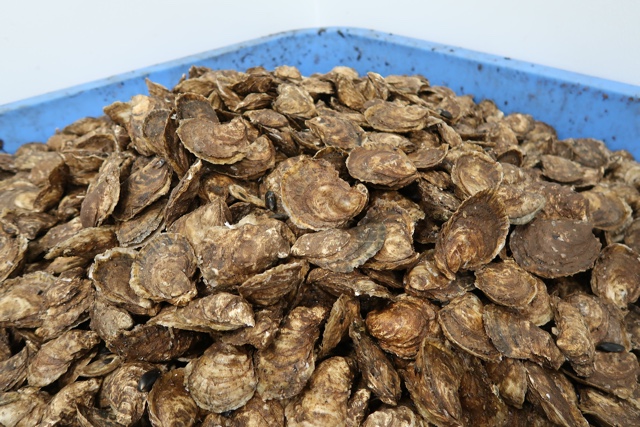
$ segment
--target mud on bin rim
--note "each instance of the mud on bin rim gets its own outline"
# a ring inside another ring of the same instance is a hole
[[[493,99],[504,113],[519,112],[527,113],[551,125],[557,130],[559,138],[591,137],[603,140],[612,150],[625,149],[640,157],[640,87],[587,76],[529,63],[463,49],[371,30],[343,27],[304,29],[280,33],[117,75],[112,77],[0,106],[0,136],[8,152],[14,152],[18,146],[27,142],[44,141],[54,132],[82,117],[102,115],[102,107],[118,100],[127,101],[135,94],[146,93],[145,77],[168,87],[174,86],[191,65],[241,70],[260,65],[268,69],[284,64],[297,66],[304,75],[327,72],[336,65],[351,66],[361,73],[373,71],[383,74],[424,74],[433,85],[449,86],[459,94],[473,94],[477,102],[485,98]]]

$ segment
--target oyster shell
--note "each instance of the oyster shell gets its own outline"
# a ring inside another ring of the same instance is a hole
[[[417,178],[417,170],[415,166],[402,150],[394,147],[385,145],[368,146],[356,147],[351,150],[346,161],[346,165],[351,176],[356,179],[365,182],[384,188],[397,189],[407,186]]]
[[[319,306],[310,308],[300,306],[293,309],[286,317],[274,341],[269,347],[257,351],[255,358],[255,367],[258,380],[257,391],[265,400],[290,398],[296,395],[302,390],[314,371],[316,357],[313,350],[315,342],[319,337],[319,327],[326,313],[324,309]]]
[[[483,190],[466,199],[451,217],[443,226],[436,242],[436,249],[434,255],[435,263],[442,273],[450,279],[454,279],[456,273],[460,270],[475,270],[490,262],[504,246],[509,228],[509,222],[504,206],[494,190]]]
[[[351,187],[344,181],[338,177],[338,173],[328,162],[303,158],[288,168],[282,176],[280,186],[281,199],[283,208],[297,227],[315,230],[324,230],[344,226],[350,220],[363,210],[368,198],[368,192],[365,186],[361,184]]]
[[[386,228],[383,224],[372,223],[358,226],[346,230],[338,229],[332,229],[303,235],[297,240],[291,249],[291,254],[304,258],[311,263],[335,272],[342,273],[352,272],[354,268],[363,264],[380,250],[385,242]]]
[[[592,225],[586,222],[567,219],[546,219],[538,218],[525,226],[517,226],[512,233],[509,244],[515,260],[522,268],[530,272],[546,278],[554,278],[572,275],[586,270],[592,267],[600,251],[601,245],[592,232]]]
[[[141,249],[137,254],[131,268],[130,287],[139,297],[158,302],[166,301],[177,306],[184,306],[197,295],[197,290],[192,278],[196,271],[196,260],[195,255],[188,240],[179,234],[169,232],[155,235]]]
[[[565,360],[564,356],[554,342],[550,334],[524,319],[496,305],[489,304],[484,307],[483,320],[486,332],[494,346],[505,356],[518,359],[527,359],[551,368],[557,370]]]
[[[400,378],[392,363],[366,332],[365,326],[361,319],[357,318],[351,324],[349,328],[349,335],[353,341],[356,353],[356,358],[358,366],[369,389],[380,398],[381,401],[390,405],[396,405],[401,395]]]
[[[216,413],[222,413],[239,408],[249,401],[254,394],[258,380],[255,372],[251,353],[243,349],[220,343],[217,343],[208,348],[200,357],[190,362],[185,369],[184,376],[184,384],[193,400],[201,408]]]
[[[484,329],[483,320],[483,305],[479,298],[471,293],[467,293],[453,300],[449,304],[438,311],[437,318],[440,325],[445,336],[456,345],[470,354],[488,362],[499,362],[502,358],[501,354],[492,343]]]
[[[288,426],[309,426],[344,425],[347,417],[347,406],[354,374],[347,359],[340,357],[332,357],[320,363],[309,380],[308,387],[285,407],[285,415]]]
[[[603,249],[595,263],[592,271],[591,280],[591,288],[594,294],[608,302],[622,309],[626,309],[627,305],[636,301],[640,296],[640,258],[637,253],[625,245],[615,243],[609,245]]]

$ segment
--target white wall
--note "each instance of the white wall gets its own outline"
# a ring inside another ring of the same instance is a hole
[[[162,0],[149,1],[119,0],[94,1],[66,0],[49,1],[2,0],[0,7],[0,105],[157,63],[290,29],[338,25],[369,28],[510,57],[628,83],[640,85],[640,0],[534,0],[526,2],[507,0],[410,1],[406,0],[246,0],[242,1]]]

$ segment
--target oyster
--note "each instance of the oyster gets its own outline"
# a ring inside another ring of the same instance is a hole
[[[246,122],[242,118],[237,117],[226,123],[217,123],[202,117],[181,120],[176,132],[185,147],[195,156],[212,164],[233,164],[244,158],[250,143],[248,135]]]
[[[509,221],[502,203],[494,190],[483,190],[466,199],[451,217],[443,226],[436,242],[436,248],[434,256],[435,263],[442,273],[450,279],[454,279],[456,273],[460,270],[475,270],[490,262],[504,246],[509,228]]]
[[[461,425],[462,419],[462,409],[459,394],[463,371],[463,365],[459,357],[441,343],[426,338],[421,345],[415,363],[403,371],[405,383],[415,405],[421,416],[429,422],[438,425]]]
[[[29,385],[36,387],[43,387],[52,383],[67,371],[72,363],[82,357],[99,342],[99,338],[98,334],[92,331],[72,330],[62,334],[57,338],[46,343],[41,347],[29,363],[27,370],[27,378]]]
[[[367,122],[370,126],[379,131],[386,132],[396,132],[400,133],[419,130],[426,126],[429,113],[429,109],[416,105],[405,106],[399,103],[387,102],[383,101],[381,102],[376,102],[364,111],[364,115]]]
[[[490,263],[475,272],[476,279],[475,286],[482,291],[490,299],[495,303],[509,307],[520,308],[525,308],[530,305],[537,294],[536,278],[526,271],[521,268],[517,263],[512,260],[505,260],[500,263]]]
[[[355,347],[357,363],[363,377],[371,391],[379,397],[381,401],[390,405],[396,405],[401,395],[400,378],[396,370],[391,362],[371,338],[367,333],[364,324],[361,319],[357,318],[351,324],[349,328],[349,335],[353,341]]]
[[[142,416],[145,409],[148,393],[138,390],[138,384],[140,377],[149,371],[154,369],[154,366],[146,362],[129,362],[123,364],[118,368],[106,376],[100,392],[100,398],[104,401],[105,405],[110,407],[118,423],[126,425],[131,425],[137,422]]]
[[[303,158],[294,164],[282,175],[280,189],[283,208],[296,226],[316,230],[323,230],[343,226],[351,219],[361,212],[368,200],[368,192],[365,186],[361,184],[351,187],[344,181],[338,177],[338,173],[331,165],[324,161]]]
[[[517,226],[512,233],[509,244],[515,260],[523,269],[546,278],[554,278],[572,275],[586,270],[592,267],[600,251],[601,245],[597,238],[592,234],[592,225],[586,222],[567,219],[544,219],[538,218],[525,226]]]
[[[301,306],[293,309],[286,317],[274,341],[269,347],[257,351],[255,358],[255,367],[258,380],[257,391],[265,400],[289,398],[298,394],[304,387],[315,369],[315,355],[313,350],[315,342],[319,337],[319,327],[326,313],[324,309],[319,306],[311,308]]]
[[[141,249],[136,256],[131,268],[130,285],[132,290],[139,296],[157,302],[166,301],[172,304],[180,306],[185,305],[197,295],[197,290],[192,278],[196,270],[196,260],[195,255],[188,240],[179,234],[169,232],[159,234],[150,239]]]
[[[141,166],[134,163],[132,172],[126,180],[121,184],[120,197],[118,203],[113,212],[113,217],[121,221],[125,221],[131,219],[139,213],[145,208],[164,195],[168,193],[171,185],[172,170],[165,160],[157,157],[141,163]]]
[[[634,251],[628,247],[622,244],[610,244],[602,250],[593,268],[591,278],[591,288],[594,294],[608,302],[617,306],[622,309],[625,309],[629,303],[634,303],[640,296],[640,256]]]
[[[303,257],[311,263],[338,273],[349,273],[364,263],[381,249],[385,241],[386,228],[383,224],[374,223],[357,226],[346,230],[338,229],[333,229],[306,234],[300,237],[291,248],[291,253],[296,256]]]
[[[437,330],[434,326],[438,309],[429,302],[419,298],[404,294],[399,296],[387,306],[382,309],[369,311],[365,323],[370,335],[375,338],[382,349],[399,357],[410,359],[415,358],[421,343],[426,336],[435,337]]]
[[[351,150],[346,161],[346,165],[351,176],[356,179],[365,182],[384,188],[397,189],[404,187],[414,181],[417,177],[417,169],[404,152],[397,148],[391,146],[381,145],[374,145],[376,146],[358,147]]]
[[[438,321],[445,336],[456,345],[470,354],[475,356],[488,362],[499,362],[502,358],[501,354],[492,343],[484,329],[483,320],[483,305],[479,298],[471,293],[467,293],[453,300],[438,312]]]
[[[296,260],[279,265],[254,276],[248,279],[238,287],[238,293],[253,304],[263,306],[268,306],[276,303],[297,289],[303,281],[309,269],[308,262],[301,260]]]
[[[503,172],[501,164],[492,159],[488,155],[478,152],[468,152],[460,155],[455,161],[451,170],[451,179],[461,197],[466,198],[486,189],[498,187],[502,181],[503,177]]]
[[[526,320],[521,318],[498,306],[491,304],[484,306],[483,319],[486,332],[494,346],[505,356],[518,359],[527,359],[551,368],[557,370],[565,360],[564,356],[554,342],[550,334]]]
[[[347,294],[342,294],[335,302],[332,307],[324,329],[320,349],[317,357],[322,358],[334,349],[348,334],[350,324],[359,316],[360,308],[359,300]]]
[[[341,357],[332,357],[320,363],[309,380],[308,387],[285,407],[285,414],[288,426],[311,426],[344,425],[347,417],[347,405],[354,374],[348,360]]]
[[[219,330],[224,331],[233,330],[247,326],[255,326],[253,310],[250,305],[240,297],[226,292],[221,292],[193,300],[183,307],[170,306],[163,309],[150,322],[172,328],[206,332]]]
[[[131,249],[119,248],[114,248],[96,256],[95,260],[88,272],[88,276],[93,282],[98,294],[114,304],[122,307],[134,314],[149,315],[157,313],[158,307],[151,300],[140,297],[134,292],[129,283],[129,279],[131,274],[131,269],[136,257],[137,253]]]
[[[246,350],[221,343],[217,343],[208,348],[200,357],[190,362],[185,369],[184,376],[184,384],[192,398],[199,407],[215,413],[221,413],[239,408],[251,399],[256,389],[257,379],[251,354]]]

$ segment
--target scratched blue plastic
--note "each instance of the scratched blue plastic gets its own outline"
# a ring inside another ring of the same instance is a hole
[[[351,66],[360,72],[375,71],[381,74],[424,74],[433,85],[447,85],[460,94],[473,94],[476,101],[486,98],[494,100],[505,113],[524,112],[555,127],[560,138],[577,137],[591,137],[603,140],[613,149],[627,149],[640,159],[640,87],[620,83],[472,51],[369,30],[336,27],[290,31],[176,60],[6,105],[0,107],[0,139],[4,140],[6,150],[12,152],[23,143],[46,140],[55,131],[82,117],[102,115],[102,107],[117,100],[126,101],[135,94],[147,93],[144,77],[169,87],[175,85],[192,64],[221,69],[243,69],[260,65],[270,69],[284,64],[297,66],[304,75],[328,71],[336,65]]]

